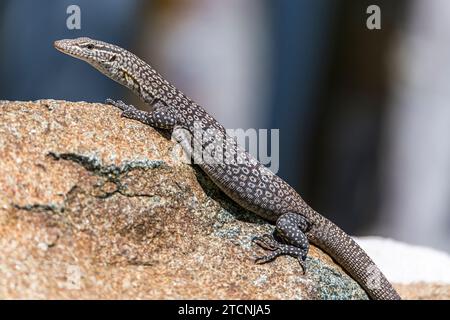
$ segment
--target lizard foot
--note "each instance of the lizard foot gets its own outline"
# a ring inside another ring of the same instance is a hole
[[[123,102],[124,101],[118,100],[113,100],[109,98],[105,100],[105,103],[116,107],[123,111],[121,115],[123,117],[134,119],[136,114],[140,114],[140,110],[135,107],[132,105],[128,105]]]
[[[156,102],[153,106],[158,105],[158,109],[151,111],[145,111],[137,109],[134,105],[128,105],[122,101],[118,100],[106,99],[106,103],[116,107],[123,111],[122,112],[121,116],[129,119],[136,120],[142,123],[149,125],[153,127],[164,129],[172,129],[176,125],[177,121],[175,116],[168,107],[163,105],[162,106],[160,102]]]
[[[289,255],[295,257],[298,261],[302,269],[302,273],[305,274],[306,272],[306,265],[305,263],[307,251],[303,250],[300,248],[292,245],[280,243],[280,242],[276,240],[274,236],[270,234],[266,234],[259,237],[252,238],[254,242],[263,249],[271,251],[268,255],[260,256],[255,259],[255,263],[259,264],[263,264],[272,261],[278,257],[284,255]]]

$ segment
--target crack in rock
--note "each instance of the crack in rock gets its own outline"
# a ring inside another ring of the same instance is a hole
[[[29,211],[50,211],[56,213],[60,213],[64,212],[65,206],[64,204],[60,206],[53,204],[31,204],[23,205],[13,204],[11,205],[17,209]]]
[[[127,197],[154,197],[154,195],[142,193],[131,194],[126,191],[119,178],[120,175],[136,169],[149,169],[164,168],[168,167],[164,161],[160,160],[141,159],[129,161],[124,161],[120,166],[114,165],[103,165],[96,155],[81,155],[73,153],[62,153],[50,152],[46,155],[58,161],[62,159],[74,162],[81,165],[87,170],[101,176],[105,176],[109,178],[104,184],[99,186],[101,188],[108,182],[115,184],[116,188],[112,191],[107,192],[103,190],[104,193],[100,195],[94,195],[94,197],[103,199],[108,198],[117,193]]]
[[[136,169],[152,169],[169,167],[164,161],[160,160],[141,159],[129,161],[124,161],[120,166],[114,165],[103,165],[97,156],[93,155],[81,155],[73,153],[62,153],[50,152],[46,155],[57,161],[62,160],[66,160],[74,162],[80,165],[89,171],[101,176],[105,176],[108,178],[103,185],[98,186],[101,188],[105,183],[110,182],[115,184],[116,188],[112,191],[104,193],[100,195],[92,195],[93,197],[103,199],[109,198],[117,193],[126,197],[145,197],[152,198],[157,197],[156,195],[147,193],[130,193],[125,190],[119,178],[120,175]],[[66,198],[76,187],[75,185],[64,197],[65,199],[62,205],[50,204],[41,204],[37,203],[33,204],[20,205],[12,203],[12,206],[18,209],[29,211],[50,211],[56,213],[60,213],[64,212],[66,205]]]
[[[102,175],[112,175],[116,176],[120,174],[128,172],[135,169],[151,169],[167,167],[167,164],[163,160],[159,160],[139,159],[129,161],[125,161],[119,166],[111,164],[112,165],[103,165],[99,159],[96,155],[83,155],[72,153],[62,153],[50,152],[46,155],[58,161],[62,159],[71,161],[82,165],[85,169],[89,171],[98,173]]]

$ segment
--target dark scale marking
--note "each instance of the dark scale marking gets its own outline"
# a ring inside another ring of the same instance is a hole
[[[365,252],[357,245],[355,241],[334,224],[309,207],[295,190],[280,178],[271,172],[235,143],[235,139],[228,136],[224,128],[202,108],[168,82],[150,66],[133,54],[117,46],[87,38],[56,41],[55,46],[58,50],[87,62],[107,76],[127,87],[153,108],[153,112],[144,112],[122,102],[109,100],[107,102],[121,109],[124,117],[137,120],[151,126],[166,129],[172,129],[185,149],[194,159],[217,186],[221,188],[229,197],[245,208],[276,224],[274,235],[255,237],[255,242],[271,253],[256,260],[260,263],[268,262],[281,255],[294,256],[306,271],[305,260],[309,247],[309,240],[330,254],[352,276],[356,279],[373,299],[400,299],[399,295]],[[206,142],[203,146],[211,155],[215,154],[216,147],[223,146],[231,161],[221,163],[201,162],[202,158],[191,150],[192,146],[183,130],[178,135],[178,129],[186,129],[193,135],[194,129],[201,127]],[[379,281],[378,286],[372,287],[370,282],[375,279]],[[90,49],[85,48],[89,43]]]

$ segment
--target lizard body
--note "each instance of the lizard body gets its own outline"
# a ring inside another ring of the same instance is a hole
[[[164,129],[173,130],[173,134],[190,156],[221,190],[240,205],[276,225],[274,234],[268,234],[254,239],[259,246],[270,251],[268,255],[257,258],[256,262],[261,263],[269,262],[281,255],[289,255],[296,258],[304,269],[310,241],[329,254],[360,284],[373,299],[401,299],[396,291],[370,258],[353,239],[337,226],[311,208],[291,186],[267,169],[235,142],[226,132],[222,125],[192,100],[167,81],[149,65],[133,54],[117,46],[100,41],[87,38],[57,40],[54,45],[59,51],[85,61],[110,78],[127,87],[153,108],[151,112],[145,112],[119,101],[107,100],[107,102],[123,110],[122,116],[139,121],[150,126]],[[214,161],[219,153],[223,154],[221,161]],[[200,146],[200,153],[194,146]]]

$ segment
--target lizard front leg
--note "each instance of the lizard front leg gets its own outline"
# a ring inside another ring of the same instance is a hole
[[[270,254],[257,258],[255,263],[266,263],[271,261],[282,255],[289,255],[296,258],[301,266],[304,274],[306,270],[305,260],[309,249],[309,243],[305,233],[309,228],[309,224],[305,217],[299,214],[293,213],[286,213],[277,218],[276,226],[274,234],[266,234],[260,237],[256,237],[253,239],[257,245],[267,250],[272,251]]]
[[[124,102],[119,100],[117,101],[111,99],[107,99],[106,103],[114,106],[118,108],[123,111],[121,116],[124,117],[142,122],[143,123],[155,127],[163,129],[172,129],[177,123],[175,116],[172,113],[169,107],[162,105],[155,106],[155,110],[150,112],[144,111],[138,109],[134,106],[125,104]]]

